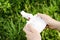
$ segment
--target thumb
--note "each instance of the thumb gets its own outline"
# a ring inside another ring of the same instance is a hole
[[[40,16],[38,17],[44,18],[46,14],[38,13],[37,16]]]

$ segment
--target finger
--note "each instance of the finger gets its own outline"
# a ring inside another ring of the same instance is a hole
[[[39,13],[36,15],[42,18],[46,15],[44,14]]]
[[[34,33],[38,33],[38,31],[33,28],[32,24],[29,24],[27,25],[31,32]]]
[[[45,18],[51,18],[49,15],[45,14],[38,13],[37,16],[41,16],[39,17],[43,18],[47,17]]]
[[[26,25],[23,29],[24,33],[26,28],[26,27]]]
[[[47,15],[46,14],[42,14],[38,13],[37,16],[38,16],[42,19],[48,24],[48,21],[47,20],[51,18]]]
[[[24,32],[29,35],[30,34],[32,33],[26,29],[24,29]]]
[[[31,32],[29,31],[27,26],[26,25],[23,29],[23,31],[27,34],[31,34]]]
[[[41,35],[31,34],[30,35],[26,35],[27,39],[33,40],[31,39],[33,38],[34,39],[41,40]],[[33,35],[33,36],[32,37],[32,35]]]
[[[31,39],[27,36],[29,35],[26,35],[27,40],[29,40]]]
[[[28,27],[28,24],[26,24],[26,25],[23,29],[24,32],[25,30],[25,29],[29,31],[30,31]]]

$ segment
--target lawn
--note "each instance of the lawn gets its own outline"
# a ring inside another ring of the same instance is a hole
[[[0,0],[0,40],[26,40],[25,34],[26,35],[23,31],[23,27],[24,27],[26,23],[26,19],[21,16],[20,12],[23,10],[26,12],[33,14],[33,15],[39,13],[37,12],[44,14],[46,14],[50,16],[54,19],[58,21],[60,21],[60,0]],[[55,30],[47,28],[41,33],[42,39],[43,40],[60,40],[60,32],[57,30]]]

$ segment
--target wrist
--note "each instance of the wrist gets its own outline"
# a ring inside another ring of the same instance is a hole
[[[53,19],[49,21],[49,27],[52,29],[57,29],[57,24],[56,26],[57,21]]]
[[[55,20],[53,20],[50,25],[52,28],[53,29],[55,29],[60,30],[60,22]]]
[[[58,20],[56,24],[56,29],[60,31],[60,22]]]

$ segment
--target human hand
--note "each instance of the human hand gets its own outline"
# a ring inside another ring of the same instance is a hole
[[[49,28],[54,29],[56,29],[57,28],[55,24],[56,23],[58,22],[49,16],[45,14],[42,14],[38,13],[37,16],[41,17],[47,24]]]
[[[25,29],[23,29],[26,34],[27,40],[41,40],[41,38],[40,33],[35,30],[32,26],[31,24],[27,24],[24,28]]]

